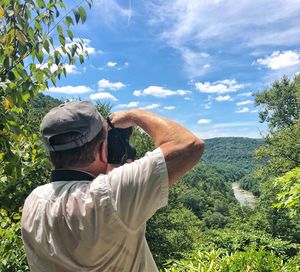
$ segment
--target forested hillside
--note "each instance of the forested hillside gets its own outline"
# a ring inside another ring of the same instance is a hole
[[[206,148],[202,160],[206,162],[222,163],[240,166],[243,168],[248,168],[250,169],[254,167],[255,159],[255,150],[262,145],[264,141],[261,139],[255,139],[239,137],[224,137],[222,138],[205,139],[205,144]]]

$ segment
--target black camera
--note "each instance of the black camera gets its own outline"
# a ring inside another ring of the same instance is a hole
[[[129,143],[129,139],[132,134],[133,130],[132,127],[121,129],[123,128],[115,128],[108,118],[107,119],[108,124],[111,128],[108,132],[108,163],[115,164],[123,164],[127,162],[127,160],[134,160],[136,155],[136,150],[134,146]]]

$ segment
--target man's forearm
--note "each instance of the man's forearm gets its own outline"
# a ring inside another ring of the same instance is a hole
[[[147,133],[148,133],[153,140],[156,146],[161,148],[164,154],[169,176],[170,184],[173,184],[177,179],[183,175],[199,161],[204,149],[204,142],[188,130],[172,120],[166,118],[144,110],[130,110],[125,112],[116,113],[115,118],[112,114],[112,122],[117,126],[132,126],[136,125],[142,128]]]

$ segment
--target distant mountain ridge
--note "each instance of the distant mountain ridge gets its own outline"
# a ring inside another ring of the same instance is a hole
[[[205,140],[205,150],[202,159],[203,161],[208,162],[227,164],[237,166],[239,165],[244,168],[252,168],[255,164],[255,150],[259,147],[264,143],[263,139],[258,139],[242,137],[219,137]]]

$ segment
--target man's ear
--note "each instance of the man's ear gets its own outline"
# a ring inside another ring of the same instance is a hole
[[[102,163],[107,164],[107,140],[106,140],[101,144],[99,152],[99,159]]]

